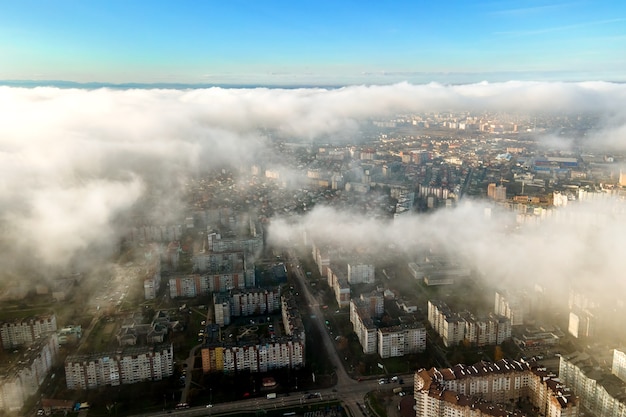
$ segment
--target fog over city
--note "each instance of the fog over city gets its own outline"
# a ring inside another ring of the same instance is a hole
[[[358,86],[341,88],[255,89],[148,90],[78,89],[0,87],[0,196],[2,207],[2,261],[7,265],[36,267],[43,277],[52,272],[69,271],[90,261],[103,260],[117,249],[129,216],[141,210],[145,217],[163,221],[163,215],[180,216],[182,188],[187,177],[224,164],[239,167],[264,157],[271,136],[291,141],[312,141],[322,137],[331,142],[358,143],[361,122],[419,111],[483,111],[528,114],[593,114],[600,117],[600,127],[589,131],[584,139],[563,137],[554,132],[538,133],[537,140],[545,139],[546,146],[566,148],[574,144],[601,150],[626,150],[626,85],[600,82],[570,83],[510,82],[449,86],[437,84],[419,85]],[[597,283],[610,283],[622,291],[620,248],[626,245],[626,223],[622,212],[613,202],[570,208],[582,213],[547,220],[538,227],[516,228],[510,217],[494,210],[487,214],[483,203],[466,199],[456,208],[390,222],[319,206],[300,219],[303,225],[345,247],[368,245],[398,253],[434,246],[463,254],[488,280],[516,282],[532,278],[550,286],[584,274]],[[291,220],[274,219],[268,233],[276,243],[300,237]],[[17,279],[7,266],[4,278]]]

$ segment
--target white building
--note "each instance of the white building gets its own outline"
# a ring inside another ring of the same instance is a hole
[[[616,376],[622,381],[626,382],[626,354],[623,350],[613,349],[613,358],[611,370],[611,373]]]
[[[151,300],[156,298],[160,287],[161,277],[160,272],[155,271],[148,274],[144,281],[144,298],[147,300]]]
[[[375,270],[374,265],[355,262],[347,263],[347,279],[350,284],[359,284],[363,283],[367,284],[371,284],[375,282]]]
[[[372,354],[377,352],[377,330],[373,323],[370,313],[370,306],[363,299],[350,300],[350,320],[353,326],[353,329],[357,336],[365,354]]]
[[[153,346],[146,346],[127,348],[120,351],[87,355],[71,355],[66,358],[65,365],[66,383],[68,389],[92,389],[104,386],[116,386],[124,384],[131,384],[144,381],[155,381],[165,379],[173,374],[174,363],[173,348],[171,344]]]
[[[524,321],[529,312],[530,304],[525,293],[520,292],[510,293],[506,291],[495,291],[494,314],[505,317],[511,321],[511,325],[515,326],[524,324]]]
[[[405,325],[382,328],[378,328],[378,353],[382,358],[397,357],[413,353],[423,352],[426,347],[426,329],[421,325]]]
[[[559,372],[559,379],[569,386],[580,399],[580,403],[584,411],[593,415],[598,416],[626,417],[626,408],[625,383],[613,375],[601,371],[593,359],[587,353],[573,353],[575,354],[560,357]]]
[[[327,269],[330,264],[330,252],[329,248],[321,248],[317,246],[313,243],[312,246],[312,255],[315,262],[318,267],[319,272],[321,277],[327,277]]]
[[[261,315],[275,312],[280,310],[280,295],[278,287],[272,289],[251,289],[230,291],[230,295],[231,313],[233,317],[255,315]]]
[[[213,295],[214,307],[214,317],[215,323],[221,327],[225,326],[230,325],[231,321],[231,303],[230,298],[227,293],[216,293]]]
[[[512,332],[511,321],[505,317],[497,317],[492,315],[477,318],[466,312],[461,314],[451,311],[449,307],[443,302],[434,300],[429,300],[428,305],[428,320],[432,327],[441,337],[446,347],[458,345],[459,343],[464,342],[474,346],[497,345],[511,338]]]
[[[51,332],[56,332],[57,328],[56,317],[54,314],[15,320],[10,322],[7,321],[0,324],[0,341],[4,349],[13,349],[20,346],[27,346],[33,343],[44,335]]]
[[[20,352],[14,355],[19,355],[19,359],[12,364],[6,364],[0,365],[0,410],[13,411],[21,409],[29,398],[36,393],[57,360],[59,351],[59,345],[56,333],[49,333],[30,346],[27,352]]]
[[[451,368],[441,369],[433,368],[429,370],[423,369],[416,372],[414,379],[414,393],[416,417],[478,417],[511,415],[501,404],[527,398],[538,410],[541,415],[553,417],[578,417],[580,410],[576,397],[555,376],[535,363],[521,362],[504,359],[494,363],[483,361],[471,366],[459,364]]]
[[[155,299],[160,288],[161,280],[161,261],[159,253],[158,246],[152,245],[151,250],[144,254],[147,262],[145,278],[144,279],[144,298],[147,300]]]
[[[333,289],[338,306],[341,308],[349,307],[350,302],[351,298],[351,290],[350,286],[348,282],[345,278],[341,278],[334,281]]]

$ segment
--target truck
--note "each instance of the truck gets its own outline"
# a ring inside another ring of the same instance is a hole
[[[268,393],[266,396],[267,399],[273,399],[277,398],[277,394],[275,393]]]
[[[398,394],[403,391],[403,388],[401,387],[397,387],[393,389],[393,393],[396,394]]]

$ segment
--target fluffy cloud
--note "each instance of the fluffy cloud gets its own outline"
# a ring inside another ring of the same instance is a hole
[[[597,82],[589,83],[510,83],[446,86],[438,84],[414,85],[404,83],[384,86],[356,86],[334,89],[231,89],[215,88],[191,90],[127,89],[61,89],[49,87],[29,88],[0,87],[0,198],[5,255],[11,259],[14,247],[46,265],[65,265],[78,253],[100,242],[114,243],[120,234],[114,221],[126,214],[152,189],[160,187],[163,195],[172,197],[165,204],[172,204],[178,197],[184,175],[189,172],[198,172],[217,165],[247,163],[265,152],[269,140],[261,133],[269,131],[291,140],[308,140],[327,135],[353,138],[363,120],[410,112],[446,110],[481,110],[531,112],[589,112],[606,115],[606,135],[595,133],[588,139],[620,149],[626,148],[625,125],[626,85]]]

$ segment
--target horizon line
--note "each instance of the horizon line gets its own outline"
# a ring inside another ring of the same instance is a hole
[[[537,82],[554,83],[562,83],[603,82],[614,84],[622,84],[626,81],[591,79],[568,80],[511,79],[499,81],[480,80],[468,82],[445,82],[433,80],[418,83],[405,80],[401,80],[385,83],[381,82],[327,83],[287,83],[283,84],[277,83],[264,83],[242,82],[238,83],[232,82],[213,83],[165,82],[112,82],[90,81],[86,82],[65,80],[0,79],[0,86],[32,88],[33,87],[81,88],[101,88],[124,89],[132,88],[147,89],[153,88],[176,89],[228,88],[260,88],[281,89],[318,88],[335,89],[354,86],[385,86],[405,83],[415,85],[441,84],[445,86],[468,85],[484,83],[497,84],[512,82],[524,82],[533,83]]]

